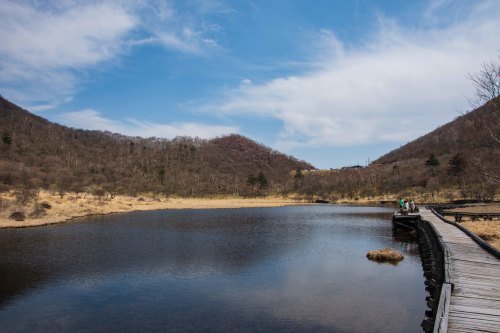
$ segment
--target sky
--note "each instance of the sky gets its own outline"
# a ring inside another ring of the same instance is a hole
[[[76,128],[106,130],[133,136],[172,138],[179,136],[210,138],[237,133],[325,169],[359,164],[364,165],[469,111],[473,88],[467,74],[478,72],[483,62],[496,61],[500,54],[500,0],[432,0],[410,1],[388,0],[117,0],[85,1],[63,0],[0,0],[0,95],[34,113],[55,122]]]

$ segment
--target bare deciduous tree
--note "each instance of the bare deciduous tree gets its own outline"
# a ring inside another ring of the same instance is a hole
[[[478,107],[487,102],[495,98],[500,95],[500,61],[496,63],[494,62],[486,62],[482,65],[482,69],[477,73],[469,74],[468,77],[472,82],[474,86],[475,90],[475,95],[471,102],[474,107]]]
[[[493,155],[497,155],[500,148],[500,107],[499,103],[500,89],[500,61],[496,62],[484,63],[481,70],[477,73],[467,75],[472,82],[475,89],[475,96],[470,103],[476,106],[485,105],[487,112],[483,113],[479,122],[489,135],[491,139],[491,154],[485,155],[474,153],[471,160],[473,169],[484,178],[487,183],[500,184],[500,175],[497,161],[488,163],[488,159]]]

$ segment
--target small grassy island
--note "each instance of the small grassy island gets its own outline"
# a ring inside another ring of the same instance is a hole
[[[396,264],[403,260],[404,256],[400,253],[390,248],[386,248],[379,250],[369,251],[367,254],[367,258],[373,261],[379,262],[382,263],[386,263]]]

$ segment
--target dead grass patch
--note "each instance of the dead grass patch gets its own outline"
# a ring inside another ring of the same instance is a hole
[[[454,212],[459,212],[480,213],[500,213],[500,204],[482,204],[480,205],[473,205],[465,207],[459,208],[450,209],[449,211]]]
[[[389,263],[396,264],[403,260],[404,256],[400,253],[390,248],[385,248],[385,249],[370,251],[367,254],[367,258],[374,261],[381,262],[385,262]]]
[[[0,204],[7,207],[0,211],[0,228],[5,227],[34,226],[52,224],[67,221],[75,217],[90,215],[147,210],[166,209],[191,209],[231,208],[254,207],[272,207],[299,204],[293,200],[280,197],[252,198],[239,198],[235,197],[225,198],[169,198],[158,202],[156,198],[143,195],[139,198],[128,196],[118,196],[112,201],[89,194],[77,195],[73,193],[69,193],[61,199],[58,194],[48,191],[40,191],[38,202],[46,203],[45,211],[39,214],[27,215],[22,225],[8,217],[14,211],[23,209],[27,212],[31,212],[36,209],[37,202],[22,206],[15,205],[15,199],[9,192],[0,192]]]
[[[500,221],[496,220],[492,221],[470,221],[459,223],[463,226],[487,242],[498,250],[500,250]]]

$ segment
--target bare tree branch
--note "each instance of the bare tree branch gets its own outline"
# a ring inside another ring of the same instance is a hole
[[[486,102],[491,100],[500,95],[500,60],[498,63],[492,62],[487,62],[483,63],[482,68],[478,73],[469,73],[467,77],[471,80],[474,86],[475,90],[475,97],[471,101],[474,107],[478,107]]]

